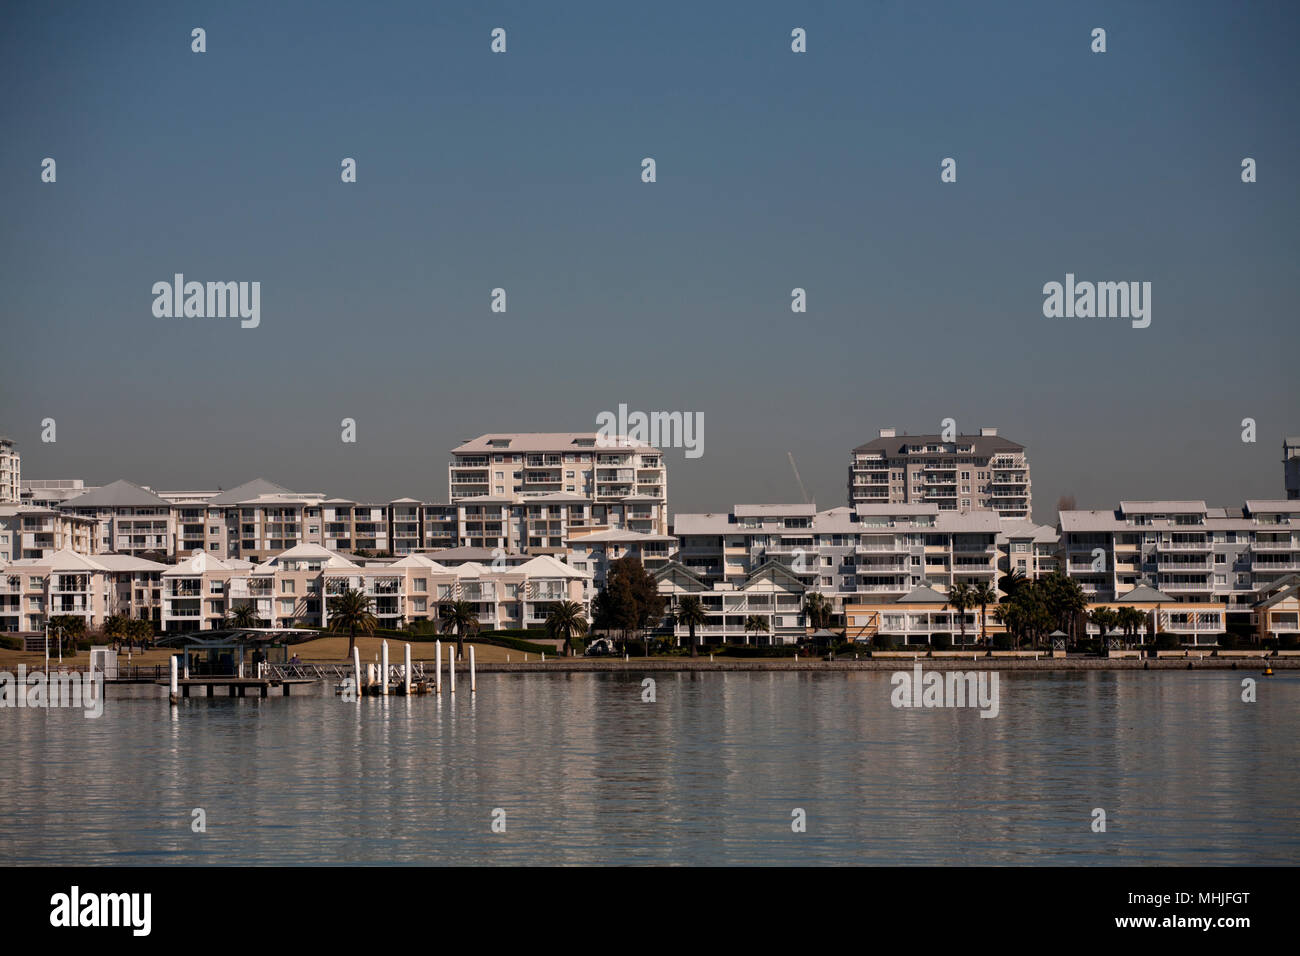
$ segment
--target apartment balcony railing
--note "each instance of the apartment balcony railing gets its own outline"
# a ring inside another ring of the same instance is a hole
[[[1207,552],[1213,550],[1213,545],[1211,541],[1161,541],[1157,543],[1156,547],[1158,551],[1203,551]]]
[[[1289,540],[1281,540],[1277,541],[1256,541],[1251,546],[1251,551],[1288,551],[1296,549],[1300,546]]]

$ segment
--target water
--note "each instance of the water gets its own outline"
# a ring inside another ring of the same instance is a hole
[[[8,864],[664,864],[1293,864],[1300,861],[1300,813],[1296,808],[1300,673],[1260,678],[1258,703],[1240,702],[1243,671],[1002,673],[1000,716],[982,720],[976,710],[893,709],[888,672],[658,673],[655,703],[642,703],[641,674],[482,674],[473,701],[463,679],[455,702],[430,696],[344,703],[323,686],[311,696],[259,699],[193,698],[173,710],[149,688],[113,689],[102,718],[88,721],[77,710],[1,710],[0,853]],[[192,809],[206,811],[207,833],[191,832]],[[791,832],[792,809],[806,811],[807,833]],[[1091,832],[1092,810],[1107,812],[1107,832]],[[490,829],[496,808],[505,810],[505,833]]]

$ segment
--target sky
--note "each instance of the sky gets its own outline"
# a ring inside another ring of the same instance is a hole
[[[787,452],[819,507],[845,504],[849,452],[885,427],[925,434],[952,417],[963,434],[989,425],[1029,448],[1037,520],[1054,522],[1058,496],[1103,509],[1129,498],[1195,498],[1220,506],[1283,496],[1281,442],[1300,431],[1296,313],[1300,112],[1295,3],[392,3],[8,3],[0,11],[0,429],[20,445],[24,478],[126,479],[161,489],[227,488],[258,475],[293,489],[370,500],[446,500],[448,449],[485,431],[593,431],[602,410],[680,411],[704,416],[703,455],[666,450],[671,512],[801,500]],[[189,280],[261,282],[260,325],[243,329],[236,318],[156,318],[152,286],[180,272]],[[1081,280],[1151,282],[1151,326],[1139,330],[1123,319],[1045,318],[1043,284]],[[341,182],[342,158],[357,160],[357,182]],[[1257,182],[1241,182],[1242,158],[1257,160]],[[507,312],[490,311],[492,288],[506,289]],[[807,53],[791,52],[793,28],[807,30]],[[956,159],[957,182],[940,182],[943,158]],[[506,29],[506,53],[490,52],[493,28]],[[206,53],[191,52],[192,28],[206,30]],[[807,312],[791,312],[793,288],[806,289]],[[1091,52],[1093,28],[1106,29],[1106,53]],[[642,183],[642,158],[655,158],[656,182]],[[56,182],[41,182],[43,158],[56,159]],[[341,441],[343,418],[356,420],[356,442]],[[1254,419],[1256,442],[1242,441],[1244,418]]]

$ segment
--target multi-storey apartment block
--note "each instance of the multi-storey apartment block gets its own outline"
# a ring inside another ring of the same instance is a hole
[[[666,566],[677,549],[677,538],[672,535],[662,535],[626,530],[610,530],[581,535],[570,539],[571,552],[568,563],[576,569],[592,571],[593,577],[592,585],[597,590],[604,588],[610,564],[625,557],[635,557],[646,570],[653,573]]]
[[[21,502],[21,457],[14,442],[7,438],[0,436],[0,505],[9,504],[17,504]]]
[[[1059,553],[1060,532],[1051,526],[1036,525],[1029,521],[1003,520],[1000,524],[997,538],[999,579],[1009,575],[1021,575],[1030,581],[1060,571]]]
[[[514,433],[482,435],[453,449],[449,469],[449,494],[453,504],[469,498],[486,503],[513,503],[540,498],[586,503],[591,510],[586,514],[596,528],[622,528],[662,534],[667,532],[667,480],[662,452],[652,446],[619,438],[603,444],[596,433]],[[522,533],[519,537],[555,537]]]
[[[1229,622],[1243,628],[1261,594],[1300,570],[1300,502],[1248,500],[1241,509],[1209,508],[1204,501],[1123,501],[1115,511],[1065,511],[1060,514],[1061,556],[1064,571],[1079,582],[1091,599],[1108,602],[1145,583],[1179,602],[1210,602],[1226,605]]]
[[[121,555],[89,556],[64,549],[38,559],[24,559],[0,564],[0,630],[33,633],[42,631],[50,618],[66,615],[83,617],[88,629],[101,629],[108,618],[115,615],[158,621],[161,607],[160,594],[161,576],[168,566],[147,560]]]
[[[60,507],[64,512],[97,521],[94,551],[136,555],[156,555],[169,556],[175,553],[176,529],[171,503],[145,488],[123,480],[119,480],[68,500]]]
[[[1005,518],[1030,518],[1032,501],[1029,465],[1024,446],[997,435],[997,428],[981,428],[979,435],[957,435],[953,441],[944,441],[941,435],[899,435],[894,428],[881,428],[879,437],[854,449],[849,469],[849,504],[933,503],[942,511],[992,511]]]
[[[329,625],[329,599],[349,589],[361,591],[372,599],[372,611],[382,627],[397,627],[423,620],[437,620],[443,602],[465,600],[473,606],[483,629],[541,627],[545,622],[552,604],[568,599],[584,605],[591,575],[544,555],[498,569],[468,561],[452,568],[415,553],[395,561],[359,563],[319,545],[303,544],[288,550],[257,566],[200,552],[164,572],[162,627],[169,631],[209,630],[221,627],[228,614],[241,605],[251,605],[267,627],[283,628],[301,624],[321,626]]]
[[[94,520],[64,513],[51,508],[23,504],[19,505],[0,505],[0,561],[45,558],[57,551],[66,549],[82,554],[92,554],[96,524]]]

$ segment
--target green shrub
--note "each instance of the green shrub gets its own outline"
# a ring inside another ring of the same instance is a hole
[[[10,650],[16,650],[20,651],[24,649],[24,642],[22,638],[0,635],[0,647]]]

